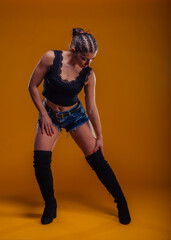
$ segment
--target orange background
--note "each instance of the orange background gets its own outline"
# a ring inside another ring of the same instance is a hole
[[[36,2],[12,3],[1,3],[1,108],[1,166],[0,170],[1,184],[1,194],[21,194],[30,195],[34,192],[34,197],[37,193],[33,187],[35,183],[32,166],[32,155],[38,112],[32,101],[27,88],[30,77],[42,54],[49,49],[58,49],[67,50],[71,40],[71,30],[75,27],[81,27],[86,30],[90,30],[97,40],[99,48],[96,58],[91,64],[97,78],[96,91],[96,103],[98,108],[102,126],[104,142],[104,151],[107,159],[111,164],[126,189],[133,185],[164,185],[169,183],[170,160],[169,141],[170,126],[169,111],[170,104],[169,99],[170,90],[169,73],[169,15],[167,4],[159,3],[127,3],[109,2],[97,5],[92,1],[92,6],[84,4],[84,8],[79,5],[74,5],[74,9],[70,7],[70,3],[65,4],[54,2],[47,4],[45,1],[41,3]],[[56,191],[63,191],[73,190],[84,192],[95,188],[96,182],[84,159],[84,156],[71,138],[66,139],[66,133],[63,128],[63,135],[58,140],[53,153],[53,162]],[[85,108],[83,90],[82,90],[80,98]],[[42,84],[39,88],[41,94]]]
[[[0,142],[1,140],[0,197],[31,199],[38,202],[42,201],[34,174],[33,163],[33,148],[37,122],[38,112],[30,97],[27,86],[33,71],[44,52],[51,49],[68,50],[71,39],[72,28],[79,27],[90,31],[97,41],[99,49],[96,58],[91,64],[96,76],[96,102],[100,116],[103,134],[105,156],[116,175],[128,200],[131,200],[131,196],[142,189],[153,188],[170,188],[170,82],[169,78],[170,62],[170,17],[169,13],[170,5],[168,1],[79,1],[8,1],[0,1],[1,35],[1,84],[0,91],[1,113],[0,123],[1,127]],[[52,168],[54,179],[55,195],[60,198],[72,196],[76,198],[82,197],[86,200],[93,199],[105,199],[108,194],[86,162],[83,154],[71,137],[67,139],[65,130],[63,129],[54,149],[53,153]],[[83,89],[79,96],[85,108]],[[42,90],[42,84],[39,88],[41,94]]]

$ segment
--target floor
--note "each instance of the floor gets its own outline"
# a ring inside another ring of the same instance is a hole
[[[66,240],[70,239],[79,240],[83,239],[90,240],[99,240],[103,239],[108,240],[114,239],[119,240],[123,239],[132,240],[138,239],[139,240],[167,240],[171,239],[171,218],[170,203],[171,198],[170,189],[162,187],[148,189],[144,188],[130,190],[129,201],[129,208],[132,220],[129,225],[123,225],[118,222],[116,205],[111,197],[100,198],[98,202],[93,201],[92,197],[85,199],[84,197],[80,198],[64,194],[59,195],[57,201],[58,204],[57,217],[51,224],[45,225],[40,225],[40,219],[43,208],[43,203],[39,201],[38,202],[15,197],[1,198],[0,207],[0,240],[51,240],[55,239]]]

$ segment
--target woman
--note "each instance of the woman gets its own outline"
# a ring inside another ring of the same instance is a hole
[[[96,56],[98,47],[96,40],[90,33],[86,32],[81,28],[74,28],[72,31],[72,41],[68,51],[56,50],[50,50],[44,53],[34,71],[29,82],[28,88],[33,101],[39,112],[39,115],[35,140],[34,149],[34,163],[35,175],[41,191],[45,204],[44,212],[41,218],[41,223],[46,224],[51,223],[56,216],[57,204],[56,200],[54,196],[53,181],[51,166],[52,152],[63,127],[69,133],[83,152],[88,163],[95,172],[102,183],[113,197],[117,204],[119,221],[123,224],[128,224],[131,220],[126,200],[118,182],[112,170],[104,156],[103,145],[103,140],[100,120],[95,101],[95,88],[96,80],[94,72],[89,66],[92,61]],[[84,86],[86,112],[77,96]],[[42,95],[44,96],[43,104],[38,89],[38,87],[44,78]],[[97,135],[93,133],[93,127]],[[91,122],[93,126],[91,128]]]

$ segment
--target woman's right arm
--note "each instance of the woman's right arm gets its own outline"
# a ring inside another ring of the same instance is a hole
[[[47,135],[52,135],[50,134],[54,133],[53,128],[53,126],[51,118],[49,117],[47,112],[43,104],[40,94],[38,90],[38,86],[40,85],[43,80],[44,77],[49,69],[50,65],[54,64],[53,63],[54,55],[53,51],[49,50],[50,51],[45,52],[39,61],[31,76],[30,81],[29,79],[28,89],[32,99],[36,107],[40,113],[41,115],[41,121],[42,135],[45,128]]]

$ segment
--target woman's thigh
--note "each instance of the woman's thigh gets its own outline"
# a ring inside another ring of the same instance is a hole
[[[91,129],[89,121],[86,122],[78,127],[78,128],[73,131],[70,131],[70,134],[74,140],[83,152],[85,156],[92,154],[95,147],[96,141],[96,139],[93,133],[93,130]]]
[[[34,146],[34,150],[38,150],[53,151],[53,149],[58,139],[60,131],[59,131],[58,127],[54,126],[53,128],[54,132],[55,133],[51,135],[53,136],[48,136],[45,131],[44,131],[43,135],[41,132],[41,128],[39,124],[37,122],[37,126],[35,139]]]

